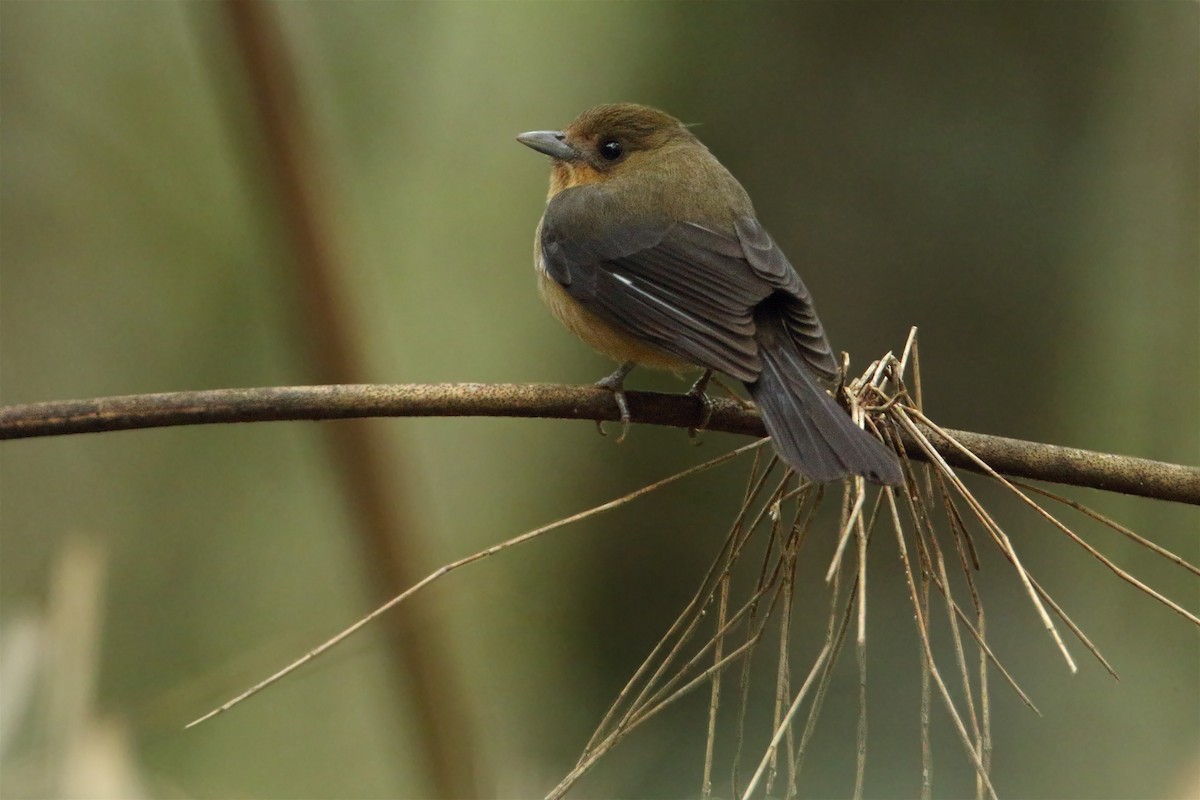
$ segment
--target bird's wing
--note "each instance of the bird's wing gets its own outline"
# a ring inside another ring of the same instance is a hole
[[[551,199],[541,225],[541,252],[545,270],[577,301],[604,320],[674,356],[745,381],[756,381],[762,366],[755,337],[754,310],[764,299],[776,293],[801,353],[819,375],[836,376],[836,365],[805,289],[794,269],[755,219],[738,219],[733,235],[693,223],[656,220],[650,215],[624,213],[600,187],[587,186],[564,190]]]
[[[782,291],[785,300],[781,305],[786,330],[807,364],[821,377],[836,380],[840,374],[840,368],[818,318],[809,292],[782,251],[756,219],[747,217],[735,221],[735,231],[750,266],[757,274]]]

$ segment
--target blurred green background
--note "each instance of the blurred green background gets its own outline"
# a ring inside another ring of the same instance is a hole
[[[596,102],[635,99],[684,119],[747,187],[765,224],[803,274],[833,341],[862,367],[920,326],[927,411],[944,425],[1191,464],[1200,455],[1199,6],[1190,2],[1118,3],[533,4],[455,3],[293,3],[276,7],[315,138],[313,171],[344,262],[341,283],[366,382],[590,382],[611,369],[550,319],[535,295],[530,251],[549,164],[512,140],[522,130],[559,127]],[[185,733],[181,725],[317,644],[375,604],[337,466],[316,423],[282,423],[135,432],[9,442],[0,447],[0,621],[3,636],[0,791],[4,796],[419,797],[435,794],[411,695],[376,628],[232,713]],[[0,9],[0,392],[5,403],[185,389],[299,384],[319,379],[308,354],[317,329],[297,291],[297,267],[264,166],[267,155],[222,4],[5,2]],[[568,769],[611,699],[698,583],[739,502],[746,466],[731,466],[452,576],[405,609],[446,652],[439,677],[465,710],[459,765],[481,796],[540,797]],[[992,644],[1045,714],[1038,719],[997,683],[993,697],[995,783],[1003,797],[1196,797],[1200,770],[1200,649],[1194,627],[1136,592],[1025,511],[996,500],[1027,565],[1093,638],[1123,677],[1117,684],[1075,646],[1081,674],[1069,676],[1004,565],[992,554],[984,578]],[[620,448],[583,422],[412,419],[372,423],[406,520],[414,575],[722,452],[739,440],[713,434],[693,449],[680,431],[636,427]],[[872,557],[869,797],[909,797],[919,789],[917,646],[893,543],[880,539]],[[580,786],[577,796],[680,797],[699,792],[705,696],[696,695],[630,738]],[[854,682],[850,662],[827,707],[801,789],[806,796],[847,796],[854,783]],[[1070,493],[1195,562],[1200,559],[1197,510],[1081,490]],[[1197,581],[1094,525],[1079,525],[1085,537],[1159,590],[1196,609]],[[936,709],[935,786],[940,797],[971,792],[970,768],[941,709]],[[634,373],[633,387],[683,390],[673,377]],[[824,615],[819,588],[808,589],[812,619]],[[811,549],[816,582],[829,549]]]

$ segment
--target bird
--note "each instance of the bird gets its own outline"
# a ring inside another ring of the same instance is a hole
[[[701,397],[709,376],[716,370],[744,383],[782,460],[798,474],[819,483],[860,475],[877,484],[899,485],[904,481],[897,454],[856,424],[821,383],[840,379],[840,370],[809,293],[796,270],[759,221],[746,190],[684,123],[663,111],[633,102],[597,105],[581,113],[566,129],[522,132],[516,141],[550,157],[552,167],[546,207],[535,233],[534,258],[540,295],[554,316],[582,341],[622,366],[597,384],[613,391],[624,423],[630,422],[623,381],[636,365],[681,372],[697,368],[705,371],[697,385]]]

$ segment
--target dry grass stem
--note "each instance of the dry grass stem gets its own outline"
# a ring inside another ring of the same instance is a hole
[[[988,797],[996,799],[996,793],[988,777],[980,754],[973,744],[936,665],[926,624],[927,595],[923,603],[921,593],[912,577],[913,572],[908,556],[903,534],[903,527],[900,522],[894,499],[894,492],[890,488],[885,490],[892,516],[905,576],[907,582],[917,624],[924,656],[924,662],[933,681],[936,685],[963,744],[974,764],[978,774],[984,782]]]
[[[191,728],[234,707],[241,702],[248,699],[348,638],[382,615],[430,584],[458,569],[537,538],[552,531],[616,508],[656,490],[729,461],[739,455],[762,445],[761,440],[724,454],[699,465],[645,486],[611,501],[540,527],[458,560],[442,566],[411,587],[374,610],[323,643],[267,678],[213,710],[187,724],[184,728]]]
[[[980,555],[962,506],[1013,569],[1041,622],[1072,673],[1078,669],[1054,620],[1056,616],[1111,674],[1112,668],[1090,640],[1026,568],[997,516],[970,491],[941,453],[952,452],[995,481],[1131,585],[1195,623],[1196,616],[1125,572],[1029,497],[1034,493],[1058,500],[1198,575],[1194,565],[1077,503],[1004,478],[921,411],[919,350],[914,330],[897,360],[890,353],[844,387],[852,416],[900,452],[906,477],[904,495],[907,523],[902,521],[895,489],[869,489],[860,478],[843,484],[838,525],[827,532],[837,541],[824,577],[830,596],[825,637],[798,691],[790,688],[797,643],[794,628],[806,614],[793,597],[800,547],[811,530],[823,495],[802,481],[790,489],[788,473],[767,492],[767,469],[757,456],[726,543],[694,596],[614,703],[572,772],[548,796],[561,798],[600,756],[651,715],[708,681],[709,688],[701,795],[711,797],[723,731],[731,740],[731,787],[733,796],[800,796],[800,777],[850,624],[855,621],[858,711],[853,795],[860,798],[865,791],[867,728],[867,556],[873,528],[882,519],[892,527],[916,626],[921,668],[921,797],[933,797],[932,699],[936,693],[974,768],[977,798],[996,798],[989,772],[992,759],[990,669],[996,669],[1018,699],[1038,715],[1038,709],[987,642],[987,617],[973,573],[981,569]],[[742,756],[749,755],[754,733],[746,723],[757,673],[753,655],[773,615],[780,637],[774,661],[771,728],[744,788],[739,777]],[[935,657],[932,591],[940,595],[962,701],[956,700]],[[762,555],[753,589],[740,589],[735,566],[755,534],[762,536]],[[736,659],[741,665],[737,679],[740,701],[733,717],[722,727],[721,678]],[[909,459],[901,441],[924,457],[923,465]],[[842,600],[843,578],[851,578],[849,596]],[[978,652],[974,667],[967,651],[972,644]],[[740,637],[732,647],[723,641],[729,634]],[[696,636],[707,621],[711,632],[705,637]],[[912,367],[912,390],[903,377]],[[803,728],[795,729],[807,704]],[[950,564],[963,576],[956,583]],[[931,435],[946,440],[935,447]]]
[[[1140,546],[1182,567],[1195,575],[1200,576],[1200,568],[1172,552],[1082,504],[1037,486],[1014,480],[1011,484],[1026,491],[1038,494],[1070,507],[1124,536]]]
[[[983,506],[965,486],[913,422],[907,411],[912,411],[924,418],[916,409],[897,409],[894,418],[922,443],[922,447],[931,458],[934,467],[945,474],[952,485],[964,499],[1015,569],[1045,628],[1051,635],[1071,671],[1076,673],[1078,668],[1068,650],[1024,567],[1015,552],[1007,535]]]
[[[978,525],[1008,564],[1071,672],[1078,670],[1054,619],[1059,619],[1108,672],[1116,675],[1098,649],[1027,569],[997,517],[970,491],[943,452],[991,479],[1131,586],[1197,625],[1200,617],[1128,573],[1033,499],[1036,495],[1070,507],[1172,563],[1200,575],[1195,565],[1076,502],[1004,477],[922,412],[918,340],[913,330],[898,359],[889,353],[841,389],[854,419],[899,452],[905,477],[904,488],[870,487],[860,478],[844,482],[836,515],[822,532],[835,542],[823,580],[828,602],[823,641],[805,646],[797,632],[812,615],[795,597],[802,547],[817,527],[827,488],[797,478],[756,442],[580,513],[523,534],[442,567],[290,665],[191,724],[203,721],[250,697],[342,641],[429,584],[462,567],[575,522],[618,507],[648,493],[754,451],[742,499],[721,546],[688,602],[617,694],[573,766],[546,797],[562,798],[624,738],[690,693],[708,688],[700,793],[706,799],[714,796],[714,777],[727,757],[731,795],[800,797],[802,772],[852,624],[855,628],[857,718],[853,796],[860,799],[866,791],[869,626],[867,588],[888,584],[868,577],[868,554],[876,525],[891,526],[916,631],[920,671],[920,796],[933,797],[933,705],[943,707],[974,770],[976,798],[997,798],[989,772],[992,760],[990,671],[995,669],[1020,701],[1038,714],[1038,709],[988,643],[985,607],[974,575],[982,566],[972,528]],[[760,673],[771,672],[769,732],[748,727]],[[942,627],[949,629],[940,643],[951,651],[958,685],[951,693],[932,643]],[[770,660],[753,657],[767,633],[780,637]],[[737,698],[732,710],[722,694],[725,680],[736,680]],[[743,787],[742,758],[752,759],[753,769]],[[800,688],[793,688],[793,672],[806,672]],[[806,668],[795,661],[807,649]]]

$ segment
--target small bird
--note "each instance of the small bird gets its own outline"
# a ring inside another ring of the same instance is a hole
[[[800,475],[822,483],[857,474],[877,483],[896,485],[903,482],[898,456],[858,426],[819,382],[838,380],[840,371],[809,294],[798,274],[758,220],[746,191],[684,124],[664,112],[634,103],[598,105],[584,112],[564,130],[523,132],[516,140],[553,159],[548,202],[535,236],[535,262],[541,296],[555,316],[582,341],[623,366],[598,384],[613,391],[626,424],[629,420],[622,383],[635,364],[678,372],[699,367],[706,371],[693,390],[701,395],[712,370],[744,382],[782,459]]]

